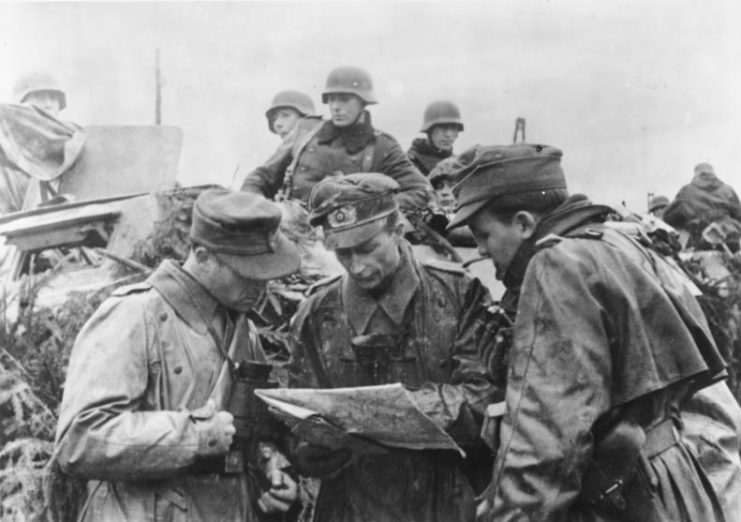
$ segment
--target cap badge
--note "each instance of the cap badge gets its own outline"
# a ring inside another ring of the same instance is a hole
[[[334,210],[328,214],[327,221],[331,228],[335,228],[349,226],[355,224],[358,220],[356,207],[349,205],[347,205]]]

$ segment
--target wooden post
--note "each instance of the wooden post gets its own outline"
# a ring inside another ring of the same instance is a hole
[[[161,107],[162,105],[162,82],[160,64],[160,49],[156,49],[155,54],[155,80],[156,84],[155,91],[155,125],[161,125],[162,121]]]

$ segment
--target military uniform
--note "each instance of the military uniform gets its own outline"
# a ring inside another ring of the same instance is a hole
[[[200,282],[176,264],[165,260],[146,282],[117,290],[93,315],[78,336],[71,355],[57,431],[56,456],[62,471],[88,480],[88,498],[79,519],[93,521],[248,521],[258,520],[255,502],[260,494],[245,472],[225,473],[225,458],[209,449],[218,444],[202,409],[210,398],[219,410],[225,410],[233,385],[229,362],[265,361],[256,329],[243,313],[229,313]],[[236,204],[253,216],[246,220],[230,219],[231,224],[223,228],[224,216],[212,210],[226,204],[224,197],[216,200],[208,214],[199,211],[201,201],[207,201],[204,193],[196,202],[195,225],[191,233],[195,240],[238,251],[240,243],[224,241],[241,231],[251,238],[250,249],[259,258],[260,235],[276,231],[281,213],[273,204],[269,215],[263,212],[264,204],[251,205],[257,197],[237,198]],[[272,237],[271,258],[275,275],[295,270],[298,262],[296,251],[284,250],[287,239]],[[267,226],[258,235],[252,230],[261,223]]]
[[[485,455],[479,433],[483,410],[496,394],[479,356],[488,340],[486,315],[490,299],[483,285],[452,264],[417,263],[408,244],[400,238],[398,263],[389,280],[376,288],[363,288],[349,272],[318,284],[294,316],[291,331],[291,359],[288,367],[290,386],[327,388],[364,386],[400,382],[409,387],[418,406],[468,451]],[[384,455],[358,456],[336,474],[323,479],[315,510],[316,522],[363,521],[417,522],[474,520],[474,490],[470,478],[475,476],[483,462],[463,462],[457,454],[447,451],[390,449]],[[315,187],[310,201],[312,224],[323,224],[327,248],[353,248],[382,234],[388,216],[398,211],[391,192],[399,185],[379,174],[357,174],[336,180],[326,180]],[[381,335],[385,343],[369,347],[360,340]]]
[[[292,357],[289,367],[289,386],[328,388],[362,386],[400,382],[414,389],[424,386],[434,390],[437,400],[429,403],[427,411],[448,430],[460,429],[458,442],[469,447],[479,445],[477,422],[495,392],[478,357],[480,346],[485,337],[486,310],[489,303],[488,293],[478,280],[470,278],[454,265],[417,263],[409,251],[405,251],[402,265],[383,295],[374,297],[358,287],[348,275],[338,276],[318,286],[297,312],[292,325]],[[457,455],[432,451],[394,451],[383,457],[363,457],[339,475],[323,481],[316,508],[316,520],[321,522],[373,520],[404,521],[434,521],[473,520],[473,492]],[[401,341],[384,360],[376,363],[363,360],[362,354],[353,350],[351,339],[371,333],[398,335]]]
[[[346,131],[341,131],[330,121],[306,118],[302,119],[269,160],[262,166],[248,174],[241,190],[260,193],[272,199],[286,182],[286,190],[292,199],[307,201],[312,188],[326,176],[343,175],[360,172],[380,172],[396,180],[402,188],[398,198],[402,210],[424,207],[432,193],[430,185],[411,163],[395,139],[386,133],[374,129],[370,122],[370,114],[365,112],[366,122]]]
[[[626,235],[600,224],[611,209],[590,204],[584,197],[575,196],[539,221],[532,236],[520,245],[502,278],[509,291],[502,302],[509,308],[516,307],[504,413],[486,520],[565,520],[656,521],[724,520],[718,500],[682,433],[681,410],[684,401],[697,389],[709,385],[724,367],[698,305],[676,273],[663,259]],[[459,208],[453,226],[472,218],[491,200],[527,185],[535,192],[566,187],[560,167],[560,151],[544,146],[484,147],[465,168],[459,190]]]
[[[430,142],[428,138],[416,138],[413,142],[407,154],[410,160],[419,170],[425,176],[429,176],[431,172],[439,162],[452,156],[452,151],[447,151],[436,149]]]
[[[736,193],[731,186],[721,181],[715,174],[711,165],[701,164],[696,167],[696,173],[691,183],[682,187],[675,198],[664,212],[663,219],[672,226],[685,229],[691,233],[689,247],[703,247],[702,231],[705,227],[714,222],[718,222],[723,231],[737,248],[741,234],[741,203]]]

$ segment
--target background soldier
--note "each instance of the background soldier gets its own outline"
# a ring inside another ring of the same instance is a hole
[[[479,147],[459,175],[465,176],[458,187],[459,207],[451,227],[469,224],[482,254],[489,254],[509,293],[503,299],[504,308],[517,310],[510,355],[505,410],[486,520],[577,520],[666,521],[723,520],[719,502],[682,437],[680,406],[695,391],[711,383],[724,366],[698,305],[675,272],[662,258],[613,228],[602,225],[611,208],[591,204],[583,195],[568,196],[560,165],[561,151],[547,146],[524,144],[500,147]]]
[[[463,131],[464,127],[458,107],[452,102],[444,100],[430,103],[424,111],[423,125],[420,132],[427,134],[424,138],[417,138],[413,141],[408,153],[410,159],[423,175],[428,176],[435,166],[442,160],[452,156],[454,145],[459,133]]]
[[[66,95],[59,85],[56,79],[50,74],[43,72],[33,72],[18,78],[13,90],[13,96],[16,103],[26,103],[42,109],[51,115],[57,118],[59,114],[67,105]]]
[[[727,244],[736,252],[739,248],[739,241],[741,237],[741,203],[733,188],[719,179],[715,173],[711,164],[701,163],[694,168],[694,176],[691,183],[682,187],[675,198],[664,212],[663,219],[670,225],[676,228],[687,230],[690,234],[688,247],[695,248],[713,248],[704,241],[702,235],[703,230],[712,223],[717,223],[726,237]]]
[[[329,74],[322,97],[323,103],[329,104],[331,120],[318,120],[306,118],[299,122],[292,133],[265,164],[247,175],[241,190],[259,193],[272,199],[281,189],[285,197],[306,202],[314,185],[328,176],[338,176],[358,172],[380,172],[396,180],[401,187],[399,202],[402,210],[424,207],[430,197],[431,187],[427,181],[410,162],[394,138],[374,128],[366,106],[377,103],[370,75],[361,68],[346,66],[336,68]]]
[[[273,133],[279,135],[281,139],[285,139],[301,118],[307,117],[314,117],[316,114],[314,103],[309,96],[301,92],[290,90],[278,92],[274,97],[270,106],[265,115],[267,119],[269,130]]]
[[[266,472],[271,485],[261,494],[254,481],[249,481],[245,459],[252,459],[255,439],[234,450],[232,443],[235,432],[234,416],[225,410],[239,372],[248,362],[265,360],[254,325],[245,316],[264,290],[268,279],[281,277],[299,269],[295,246],[279,233],[280,211],[275,205],[257,195],[209,189],[195,201],[191,233],[192,249],[182,268],[167,259],[144,283],[120,289],[97,310],[79,335],[71,355],[57,433],[57,457],[63,472],[88,479],[88,502],[80,519],[114,521],[151,520],[256,521],[255,503],[264,512],[286,511],[296,497],[296,484],[282,469],[288,463],[276,451],[268,461],[254,460]]]
[[[471,461],[464,464],[454,452],[389,450],[385,455],[359,456],[349,462],[348,452],[302,444],[294,454],[294,462],[307,474],[323,477],[314,519],[319,522],[378,520],[420,522],[472,520],[474,515],[474,490],[469,477],[479,489],[485,484],[488,452],[478,434],[482,412],[496,393],[478,356],[485,339],[485,326],[489,295],[481,283],[454,265],[418,263],[402,235],[397,204],[393,198],[399,184],[380,174],[370,173],[325,180],[315,187],[310,200],[311,222],[324,228],[326,248],[334,250],[346,273],[318,283],[297,312],[292,327],[292,358],[289,364],[290,385],[294,387],[351,387],[400,382],[413,389],[414,399],[429,416],[466,448]]]

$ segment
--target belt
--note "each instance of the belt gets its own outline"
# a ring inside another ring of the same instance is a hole
[[[679,433],[672,418],[668,418],[646,431],[646,441],[641,452],[646,458],[651,458],[665,451],[676,444],[680,441]]]

